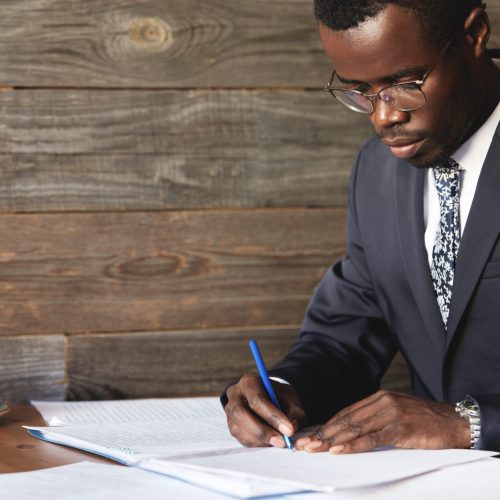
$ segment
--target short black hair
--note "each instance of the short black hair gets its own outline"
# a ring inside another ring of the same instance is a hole
[[[431,43],[438,44],[446,42],[458,28],[473,8],[482,6],[482,0],[314,0],[314,13],[317,20],[334,31],[342,31],[356,27],[361,23],[377,14],[391,3],[409,11],[413,11],[421,26],[423,38]]]

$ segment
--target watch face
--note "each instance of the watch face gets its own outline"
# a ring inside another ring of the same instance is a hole
[[[468,396],[464,399],[463,404],[464,410],[468,412],[468,413],[477,414],[479,413],[479,408],[477,404],[474,399],[469,396]]]

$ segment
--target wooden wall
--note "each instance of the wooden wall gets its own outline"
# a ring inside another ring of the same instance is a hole
[[[2,0],[0,7],[0,398],[18,401],[30,398],[77,399],[217,394],[226,381],[252,366],[246,341],[253,336],[260,341],[268,363],[275,362],[295,337],[310,295],[326,268],[344,250],[346,191],[351,160],[359,144],[372,133],[366,119],[336,106],[322,89],[331,71],[317,38],[310,0]],[[496,28],[500,20],[500,0],[489,3]],[[491,44],[500,47],[498,28]]]

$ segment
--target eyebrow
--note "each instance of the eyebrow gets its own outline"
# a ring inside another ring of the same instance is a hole
[[[390,75],[385,76],[378,79],[378,81],[385,82],[394,82],[400,79],[425,73],[426,69],[421,67],[416,68],[406,68],[399,71]],[[336,73],[337,78],[343,83],[347,84],[351,84],[368,83],[358,80],[354,80],[345,78]]]

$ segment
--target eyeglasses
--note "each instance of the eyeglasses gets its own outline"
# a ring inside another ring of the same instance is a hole
[[[369,114],[374,112],[377,98],[386,104],[400,111],[411,111],[421,108],[426,102],[426,96],[421,88],[430,74],[437,65],[450,46],[456,34],[448,41],[439,54],[435,61],[422,77],[421,79],[398,83],[388,86],[373,94],[366,94],[357,90],[352,90],[345,88],[332,86],[336,73],[334,69],[330,80],[325,89],[335,98],[350,109],[356,112]]]

